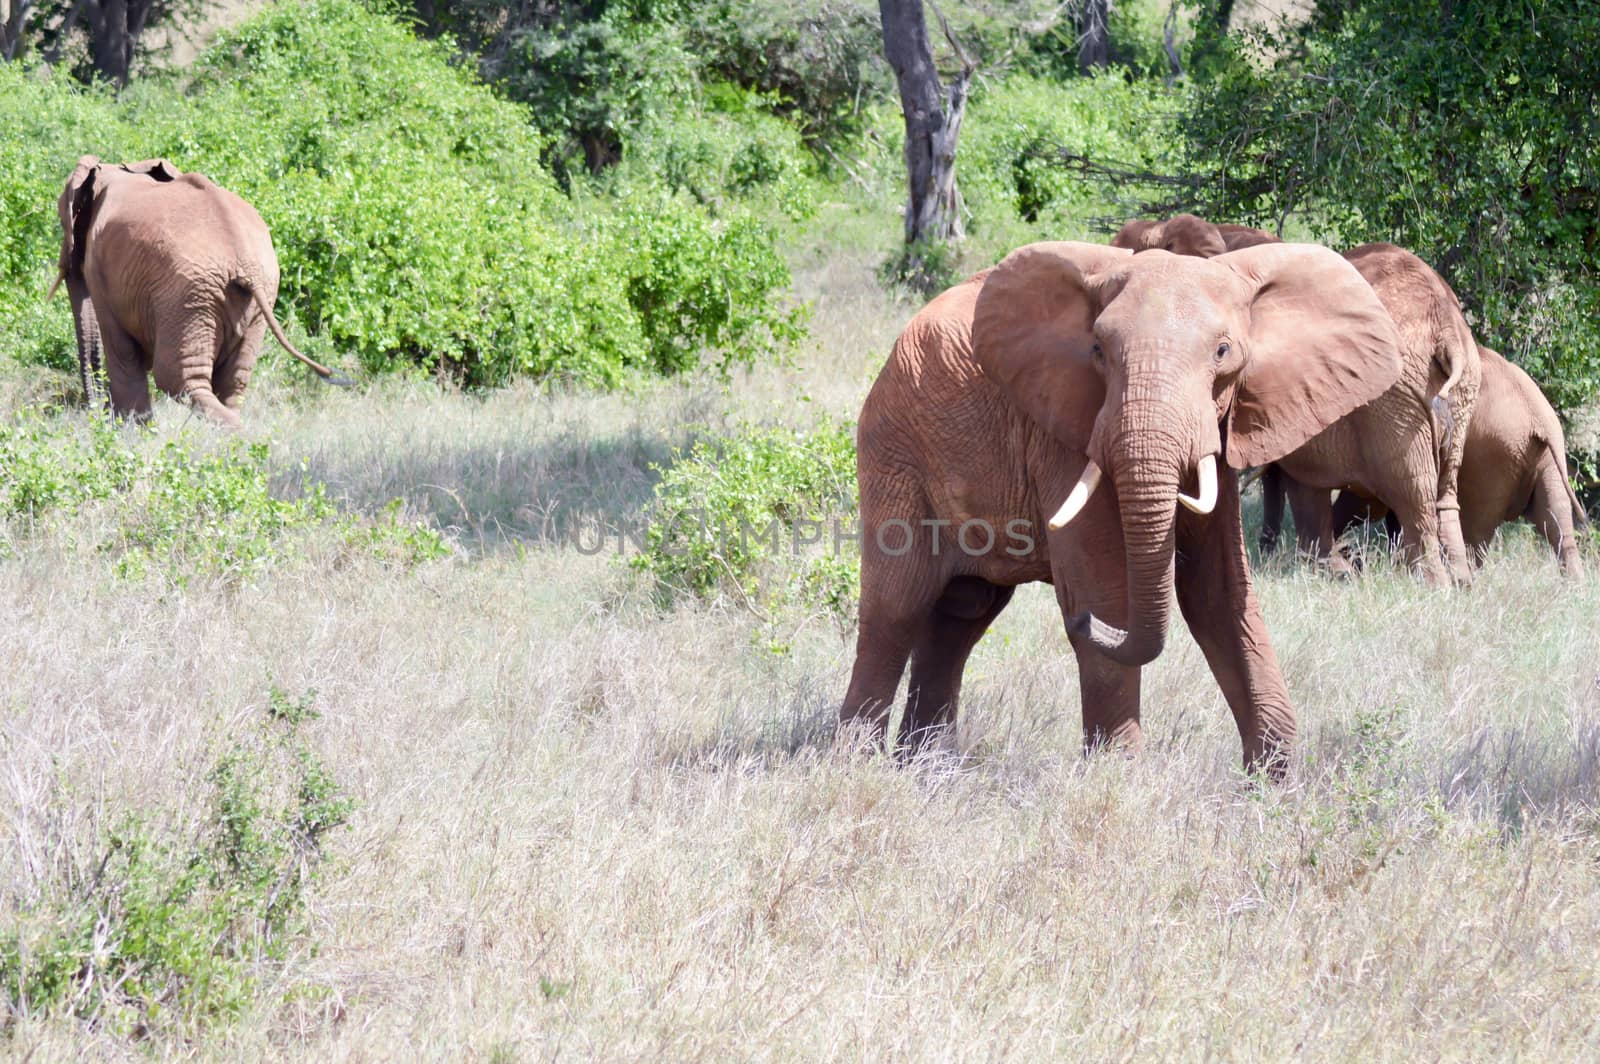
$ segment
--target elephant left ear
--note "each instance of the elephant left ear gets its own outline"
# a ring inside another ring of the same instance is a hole
[[[1225,254],[1215,259],[1254,285],[1249,328],[1245,340],[1246,360],[1229,415],[1227,457],[1233,468],[1264,465],[1292,453],[1337,420],[1381,395],[1398,380],[1401,372],[1400,338],[1391,318],[1365,279],[1341,255],[1319,245],[1266,244]]]
[[[100,168],[100,160],[90,154],[81,157],[69,177],[58,200],[58,211],[62,228],[62,243],[59,260],[60,276],[64,276],[81,266],[84,238],[90,214],[90,205],[95,191],[96,177]]]
[[[182,172],[165,159],[158,158],[136,162],[121,164],[120,169],[131,174],[150,176],[159,182],[172,182],[182,176]]]

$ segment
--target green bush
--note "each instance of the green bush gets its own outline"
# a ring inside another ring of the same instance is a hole
[[[1272,224],[1289,212],[1302,211],[1315,234],[1338,247],[1385,239],[1409,248],[1436,267],[1460,294],[1479,337],[1525,366],[1559,407],[1570,409],[1594,397],[1600,384],[1600,138],[1596,137],[1594,86],[1600,83],[1600,8],[1544,0],[1440,4],[1431,0],[1363,0],[1319,6],[1321,16],[1304,28],[1270,27],[1224,43],[1213,77],[1202,84],[1181,117],[1190,171],[1211,178],[1205,211],[1230,220]]]
[[[664,604],[684,595],[706,600],[723,597],[759,613],[780,602],[797,601],[845,617],[854,610],[858,563],[853,539],[856,509],[854,429],[846,423],[829,423],[812,432],[754,427],[701,439],[663,471],[642,552],[633,559],[633,568],[649,576]]]
[[[311,534],[324,529],[344,548],[405,567],[448,555],[449,548],[435,529],[402,520],[394,505],[376,520],[339,512],[320,483],[300,498],[283,499],[272,491],[269,445],[232,438],[204,443],[186,436],[157,447],[133,430],[119,429],[104,420],[77,421],[49,420],[23,414],[0,426],[0,549],[11,548],[48,519],[72,519],[97,505],[115,513],[115,522],[85,524],[98,532],[73,538],[74,546],[108,555],[117,573],[131,580],[154,576],[181,586],[198,576],[236,580],[250,579],[300,552]]]
[[[753,206],[760,216],[782,216],[794,222],[810,218],[815,206],[815,164],[797,132],[787,122],[771,113],[772,100],[726,83],[708,86],[704,109],[688,109],[653,121],[645,128],[622,167],[618,181],[640,187],[664,185],[669,192],[684,192],[717,213],[734,204]]]
[[[958,181],[973,216],[973,232],[1019,220],[1041,235],[1060,239],[1089,235],[1092,228],[1118,213],[1115,190],[1088,180],[1060,166],[1060,149],[1134,167],[1147,167],[1160,160],[1166,149],[1152,114],[1160,111],[1166,96],[1148,83],[1130,83],[1116,71],[1102,75],[1056,83],[1021,74],[988,87],[973,97],[958,156]]]
[[[553,140],[548,156],[565,175],[576,168],[577,158],[591,175],[620,160],[642,126],[679,109],[694,95],[695,61],[672,23],[639,18],[625,5],[605,5],[598,18],[584,19],[566,11],[548,23],[538,18],[521,29],[510,29],[502,57],[492,62],[492,78],[504,94],[527,105],[537,126]]]
[[[772,239],[743,210],[730,205],[715,218],[688,195],[628,188],[620,199],[563,196],[539,160],[543,143],[531,130],[528,110],[496,97],[453,61],[448,42],[420,42],[397,23],[350,0],[306,0],[276,5],[221,37],[196,65],[194,86],[184,94],[159,81],[141,83],[118,99],[79,90],[66,81],[0,64],[0,129],[6,155],[29,159],[20,190],[7,189],[6,242],[0,256],[0,303],[34,304],[48,285],[59,241],[53,201],[79,153],[91,152],[109,160],[165,156],[184,169],[199,170],[256,205],[273,232],[283,274],[282,295],[304,326],[375,370],[443,367],[473,386],[546,375],[612,385],[635,370],[675,371],[694,365],[701,349],[714,346],[723,364],[751,361],[785,346],[800,329],[796,314],[778,304],[789,275]],[[0,343],[27,358],[70,364],[70,324],[64,308],[47,328],[32,309],[0,319]],[[664,273],[683,278],[676,298],[662,298],[658,282]],[[664,243],[638,229],[641,217],[674,235]]]
[[[61,237],[56,201],[78,156],[102,145],[114,147],[111,98],[101,90],[84,88],[64,77],[49,79],[39,70],[26,70],[19,64],[0,63],[0,159],[5,167],[0,179],[0,354],[75,372],[77,359],[71,319],[64,296],[47,305],[44,298],[56,273]]]
[[[877,6],[867,0],[715,0],[693,5],[684,22],[686,39],[708,78],[736,84],[774,101],[774,109],[811,143],[826,145],[857,129],[866,113],[863,107],[894,99],[894,82],[882,55],[882,39]]]
[[[182,1030],[237,1014],[250,1002],[263,975],[294,951],[312,944],[304,899],[322,871],[324,843],[350,817],[352,803],[301,732],[300,724],[317,716],[311,693],[296,699],[274,689],[256,726],[228,742],[209,768],[199,816],[187,805],[124,816],[76,861],[55,862],[58,878],[38,884],[39,899],[22,909],[0,935],[0,1032],[24,1015],[39,1016],[59,1010],[120,1033],[146,1036],[161,1030]]]

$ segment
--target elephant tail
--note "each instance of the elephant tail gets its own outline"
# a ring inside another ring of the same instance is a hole
[[[352,381],[306,356],[293,346],[284,333],[272,310],[254,283],[246,278],[237,278],[235,283],[248,292],[262,312],[270,330],[280,345],[294,357],[300,361],[328,383],[341,387],[349,387],[353,385]]]
[[[1455,331],[1455,342],[1445,344],[1443,352],[1437,352],[1435,357],[1446,374],[1446,379],[1435,396],[1430,401],[1430,407],[1438,425],[1438,454],[1443,455],[1450,453],[1455,429],[1455,414],[1450,401],[1451,392],[1467,373],[1473,356],[1477,354],[1476,342],[1462,323]]]
[[[1442,455],[1448,453],[1451,447],[1455,426],[1455,419],[1445,392],[1442,388],[1440,392],[1430,400],[1430,406],[1438,427],[1439,436],[1436,452]],[[1448,381],[1445,388],[1451,385]]]
[[[1566,459],[1564,446],[1546,440],[1545,445],[1548,449],[1555,464],[1560,473],[1562,485],[1566,490],[1575,528],[1586,528],[1590,525],[1587,511],[1577,496],[1572,484]]]

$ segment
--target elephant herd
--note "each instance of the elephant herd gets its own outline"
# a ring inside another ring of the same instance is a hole
[[[1398,523],[1405,558],[1430,584],[1470,583],[1483,546],[1503,521],[1526,515],[1545,534],[1568,575],[1581,571],[1574,531],[1585,519],[1568,480],[1560,421],[1527,374],[1476,342],[1448,285],[1414,254],[1389,244],[1369,244],[1341,254],[1317,245],[1284,243],[1262,231],[1181,215],[1164,222],[1132,221],[1106,246],[1071,241],[1031,244],[937,297],[910,320],[866,399],[857,429],[863,565],[857,652],[841,716],[884,741],[900,678],[911,669],[897,747],[912,752],[954,721],[966,657],[1023,582],[1052,583],[1078,664],[1085,745],[1140,743],[1140,670],[1164,648],[1174,597],[1236,720],[1247,767],[1279,775],[1295,733],[1295,715],[1252,588],[1239,505],[1239,469],[1263,468],[1266,543],[1276,540],[1286,497],[1303,547],[1327,558],[1342,522],[1383,515]]]
[[[1339,564],[1334,539],[1352,521],[1382,517],[1396,524],[1405,558],[1430,584],[1466,583],[1499,523],[1527,516],[1549,540],[1565,573],[1580,573],[1575,531],[1585,518],[1569,484],[1560,419],[1524,372],[1475,340],[1447,283],[1411,252],[1377,243],[1340,253],[1186,215],[1125,224],[1108,246],[1073,242],[1032,243],[935,298],[909,321],[866,399],[857,427],[862,561],[858,647],[840,722],[859,722],[882,743],[904,670],[911,672],[897,748],[914,751],[954,721],[966,658],[1022,582],[1052,583],[1077,660],[1086,746],[1140,743],[1140,669],[1163,650],[1174,597],[1237,722],[1247,767],[1281,773],[1296,718],[1253,591],[1240,514],[1238,470],[1262,469],[1265,549],[1277,540],[1287,500],[1302,549]],[[149,415],[148,378],[219,423],[234,427],[265,330],[326,381],[346,383],[293,348],[272,313],[280,274],[266,224],[246,201],[161,159],[114,166],[83,156],[59,197],[62,238],[58,275],[72,301],[85,394],[120,415]]]

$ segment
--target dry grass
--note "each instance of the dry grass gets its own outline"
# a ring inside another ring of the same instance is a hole
[[[269,686],[318,691],[313,743],[360,804],[311,903],[315,938],[267,978],[238,1022],[154,1045],[158,1054],[323,1059],[1265,1058],[1592,1059],[1600,1052],[1600,583],[1564,584],[1531,536],[1512,536],[1469,593],[1436,594],[1381,566],[1347,584],[1277,565],[1261,577],[1266,613],[1304,728],[1290,781],[1264,790],[1237,774],[1238,739],[1198,650],[1182,635],[1145,675],[1146,757],[1080,757],[1074,670],[1048,593],[1027,588],[973,657],[958,751],[905,768],[831,748],[830,720],[851,663],[848,640],[795,618],[785,654],[763,649],[751,618],[714,609],[658,613],[611,557],[582,557],[551,533],[562,506],[624,514],[649,492],[649,468],[700,425],[851,410],[906,311],[875,292],[865,260],[805,265],[801,283],[817,295],[817,349],[734,383],[684,382],[625,396],[442,395],[428,386],[312,398],[270,374],[249,413],[256,433],[350,500],[375,507],[393,494],[457,527],[466,551],[406,575],[319,549],[250,587],[195,586],[156,597],[110,577],[106,565],[47,537],[0,566],[0,920],[49,889],[64,860],[119,809],[175,810],[192,801],[207,758],[264,703]],[[0,1048],[25,1059],[140,1054],[118,1034],[56,1017],[22,1021]]]

